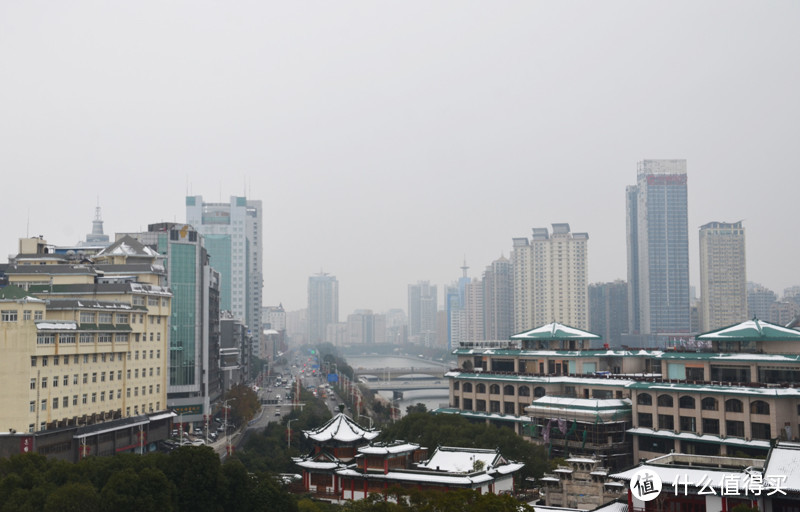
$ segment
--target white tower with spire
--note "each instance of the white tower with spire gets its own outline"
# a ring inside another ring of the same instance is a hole
[[[105,247],[110,245],[110,237],[103,232],[103,222],[101,214],[101,209],[98,199],[98,203],[95,209],[95,216],[92,222],[92,232],[86,235],[86,239],[84,242],[80,242],[79,245],[84,246]]]

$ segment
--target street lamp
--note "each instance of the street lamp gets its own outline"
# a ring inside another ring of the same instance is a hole
[[[296,421],[300,418],[294,418],[296,419],[292,419],[288,420],[287,425],[287,452],[290,448],[291,434],[291,422]]]
[[[361,414],[358,414],[358,417],[365,417],[369,420],[370,424],[369,429],[372,430],[373,430],[373,420],[370,416]]]
[[[229,398],[223,401],[224,415],[224,419],[226,439],[226,456],[229,456],[231,452],[230,438],[229,434],[228,413],[229,408],[228,403],[230,401],[234,401],[238,398]]]

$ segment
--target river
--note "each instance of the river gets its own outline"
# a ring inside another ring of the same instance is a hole
[[[450,364],[427,360],[411,356],[393,356],[366,355],[362,356],[347,356],[346,361],[357,373],[370,374],[380,377],[382,370],[390,369],[405,368],[411,369],[416,368],[441,368],[442,372],[446,372],[450,368]],[[404,398],[397,403],[402,416],[406,416],[406,407],[420,403],[424,404],[428,410],[433,410],[448,402],[450,393],[446,387],[432,389],[408,391],[404,392]],[[392,400],[392,391],[378,391],[380,395],[390,401]],[[441,382],[446,385],[447,380]]]

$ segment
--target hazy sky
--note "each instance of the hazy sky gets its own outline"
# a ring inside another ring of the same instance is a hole
[[[339,278],[342,319],[355,308],[407,308],[407,284],[426,279],[440,285],[458,278],[464,257],[474,278],[501,254],[509,255],[512,237],[530,236],[530,229],[567,221],[574,231],[589,232],[589,282],[626,278],[624,190],[635,181],[637,160],[674,158],[687,159],[692,285],[699,285],[697,227],[708,222],[745,220],[749,278],[777,291],[797,283],[800,104],[800,2],[794,1],[414,1],[47,1],[0,1],[0,165],[3,191],[0,254],[16,253],[19,236],[41,234],[51,243],[72,244],[86,236],[99,195],[107,233],[140,229],[160,220],[184,222],[186,189],[214,201],[243,193],[264,201],[264,303],[305,308],[307,277],[323,269]]]

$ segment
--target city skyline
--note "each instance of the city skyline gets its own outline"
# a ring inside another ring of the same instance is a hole
[[[0,53],[5,75],[0,84],[0,161],[7,191],[0,242],[7,255],[15,252],[19,237],[42,235],[52,244],[73,245],[86,236],[99,200],[106,234],[143,231],[150,222],[185,222],[184,196],[197,194],[221,203],[233,194],[263,201],[264,306],[281,304],[289,311],[305,308],[307,277],[321,268],[338,276],[342,312],[405,308],[408,283],[426,280],[441,287],[458,279],[465,258],[475,277],[500,254],[510,255],[513,238],[554,222],[567,222],[590,235],[589,283],[626,279],[624,191],[641,159],[679,158],[687,160],[690,283],[700,290],[698,229],[712,220],[741,221],[747,230],[748,279],[778,292],[798,283],[790,274],[800,241],[787,235],[797,214],[793,194],[800,182],[795,166],[800,71],[796,65],[800,36],[791,24],[800,14],[797,3],[708,2],[506,3],[501,7],[450,2],[377,6],[348,1],[309,10],[293,4],[255,5],[170,4],[102,5],[79,1],[67,5],[13,4],[0,6]]]

